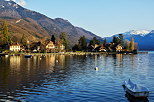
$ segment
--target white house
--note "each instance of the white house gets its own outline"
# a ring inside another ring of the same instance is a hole
[[[11,45],[10,46],[10,51],[18,52],[21,51],[21,46],[18,44],[13,44]]]

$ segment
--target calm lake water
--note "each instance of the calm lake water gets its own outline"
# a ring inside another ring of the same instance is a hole
[[[119,54],[113,55],[77,55],[54,55],[43,57],[37,56],[33,56],[33,58],[29,59],[24,58],[24,56],[20,56],[0,57],[0,101],[12,101],[33,102],[41,102],[39,101],[46,102],[128,102],[133,98],[127,98],[123,89],[122,84],[124,80],[131,78],[134,82],[148,87],[151,91],[150,95],[148,99],[150,102],[154,101],[154,53],[152,52],[148,54],[126,55]],[[96,66],[100,69],[98,71],[94,70]]]

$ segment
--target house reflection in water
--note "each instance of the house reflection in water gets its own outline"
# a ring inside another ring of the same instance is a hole
[[[53,55],[49,56],[46,56],[46,60],[44,61],[46,61],[46,65],[49,66],[54,67],[55,65],[55,56]]]
[[[65,55],[55,55],[57,56],[53,55],[52,56],[48,56],[46,62],[47,65],[50,66],[50,67],[53,71],[58,71],[63,70],[65,63]],[[54,69],[52,69],[52,68],[53,68]]]
[[[117,64],[120,68],[121,67],[123,66],[123,54],[116,54]]]
[[[20,71],[21,63],[21,57],[19,56],[10,56],[10,69],[13,71]]]
[[[61,67],[60,70],[64,70],[65,62],[65,55],[59,55],[58,58],[58,65],[62,66]]]
[[[135,56],[133,55],[131,55],[132,65],[133,69],[135,66],[134,62],[135,60]]]

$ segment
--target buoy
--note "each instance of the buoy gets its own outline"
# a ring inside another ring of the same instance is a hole
[[[97,67],[95,67],[95,70],[98,71],[100,69]]]

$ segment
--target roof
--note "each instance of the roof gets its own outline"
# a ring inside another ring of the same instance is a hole
[[[51,41],[50,40],[47,44],[47,45],[50,44],[55,44]]]
[[[124,47],[120,44],[116,45],[116,47],[119,46]]]
[[[9,46],[21,46],[21,45],[17,43],[14,43]]]

